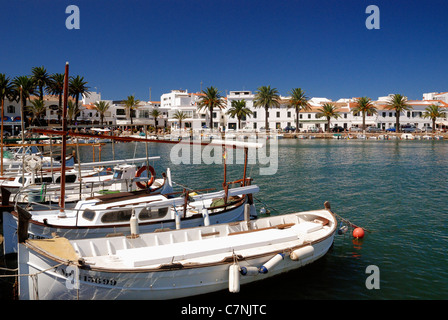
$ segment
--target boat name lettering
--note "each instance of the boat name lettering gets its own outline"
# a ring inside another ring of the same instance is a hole
[[[37,235],[29,233],[28,236],[29,239],[49,239],[49,237],[41,236],[42,235]]]
[[[84,275],[83,277],[83,281],[97,284],[107,285],[114,286],[117,284],[117,280],[98,277],[88,276],[89,275]]]

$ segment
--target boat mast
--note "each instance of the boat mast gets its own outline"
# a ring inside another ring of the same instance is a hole
[[[65,210],[65,177],[66,163],[65,158],[66,160],[66,147],[67,125],[67,118],[66,120],[67,112],[68,88],[68,81],[69,65],[67,61],[65,66],[64,89],[64,99],[62,117],[62,148],[61,153],[62,151],[61,160],[61,192],[60,199],[59,203],[60,209],[59,217],[66,217]]]

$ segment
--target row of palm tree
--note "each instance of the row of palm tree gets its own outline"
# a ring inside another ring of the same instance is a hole
[[[265,129],[269,131],[268,113],[270,108],[275,108],[280,106],[281,99],[278,90],[269,86],[260,86],[255,93],[254,106],[265,109]],[[210,128],[213,128],[213,121],[212,116],[213,108],[223,109],[226,105],[217,89],[212,86],[203,91],[204,96],[200,98],[198,105],[199,110],[206,107],[210,113]],[[299,132],[299,113],[301,110],[310,111],[309,99],[301,88],[293,88],[288,94],[290,95],[287,106],[289,108],[294,108],[296,112],[296,132]],[[412,106],[407,103],[407,98],[400,94],[394,94],[389,100],[386,105],[386,109],[395,111],[396,119],[395,127],[398,133],[400,130],[400,113],[412,110]],[[364,131],[366,127],[365,120],[367,115],[376,114],[377,111],[373,104],[371,99],[367,97],[361,97],[356,100],[356,105],[352,112],[356,115],[362,113],[362,127]],[[252,114],[251,110],[247,108],[244,100],[237,100],[231,102],[231,107],[227,114],[238,119],[239,128],[241,126],[241,119]],[[334,103],[325,103],[318,110],[317,117],[325,117],[327,120],[327,130],[330,131],[330,122],[332,118],[338,119],[341,116]],[[431,119],[435,129],[435,123],[437,118],[446,116],[446,112],[436,104],[432,104],[426,108],[423,117]],[[179,119],[180,115],[178,114],[174,116]]]
[[[62,109],[62,100],[64,88],[64,74],[59,73],[49,74],[43,66],[41,67],[32,67],[30,76],[18,76],[11,79],[4,74],[0,74],[0,97],[2,105],[2,117],[4,116],[3,112],[4,102],[5,99],[12,101],[14,100],[21,103],[21,112],[25,122],[28,126],[26,115],[30,115],[34,123],[42,125],[42,118],[46,111],[43,99],[45,92],[59,97],[58,109],[59,119]],[[78,75],[69,79],[69,95],[75,99],[75,107],[72,109],[77,110],[74,116],[75,121],[80,112],[79,105],[80,95],[88,96],[90,92],[84,77]],[[30,101],[30,97],[34,95],[38,96],[38,100]],[[27,106],[29,100],[31,105]]]
[[[395,111],[396,122],[395,127],[396,132],[400,132],[400,116],[402,112],[410,111],[414,108],[407,103],[407,98],[400,94],[394,94],[390,98],[385,107],[386,109]],[[354,115],[361,113],[362,115],[362,128],[364,131],[366,127],[365,122],[365,118],[368,114],[372,115],[378,113],[374,106],[371,99],[367,97],[361,97],[356,100],[356,105],[353,111]],[[432,104],[425,108],[423,115],[424,118],[430,118],[432,121],[432,127],[435,131],[435,123],[437,118],[442,117],[446,117],[446,113],[444,109],[436,104]],[[341,115],[336,110],[336,108],[333,104],[329,103],[323,105],[318,115],[327,117],[328,126],[327,127],[328,133],[330,129],[330,118],[337,118]]]

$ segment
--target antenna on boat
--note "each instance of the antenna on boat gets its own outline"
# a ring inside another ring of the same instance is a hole
[[[68,79],[69,69],[69,64],[67,61],[65,66],[64,87],[64,97],[62,117],[62,148],[61,153],[62,151],[61,160],[61,191],[59,203],[60,208],[60,212],[58,217],[62,218],[66,217],[65,208],[65,175],[66,165],[65,161],[66,157],[66,147],[67,125],[67,111],[68,89],[68,85],[69,77]]]

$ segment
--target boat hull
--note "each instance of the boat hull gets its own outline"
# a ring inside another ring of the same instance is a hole
[[[21,277],[19,298],[25,300],[35,299],[48,300],[125,300],[129,299],[156,300],[174,299],[194,296],[229,289],[229,268],[231,263],[199,268],[189,268],[148,272],[105,272],[74,268],[63,265],[51,268],[59,264],[53,260],[38,254],[32,254],[21,243],[19,251],[20,261],[19,274],[28,274],[39,273],[37,277],[38,288],[31,277]],[[323,242],[312,245],[314,249],[314,254],[308,258],[296,261],[286,257],[266,274],[240,276],[240,284],[243,285],[262,280],[302,267],[319,259],[327,253],[333,242],[334,238],[334,233]],[[250,259],[240,263],[242,265],[262,265],[272,258],[273,254],[267,257]],[[78,289],[75,284],[74,277],[78,277]],[[75,276],[75,270],[80,273]]]
[[[73,255],[69,257],[56,256],[35,242],[19,243],[19,275],[35,275],[19,277],[19,299],[47,299],[114,300],[137,299],[159,300],[174,299],[194,296],[233,288],[230,272],[236,264],[240,271],[245,267],[257,270],[245,275],[237,273],[238,287],[300,268],[323,257],[333,244],[337,222],[334,217],[325,217],[330,220],[328,225],[304,231],[301,222],[291,223],[292,219],[301,220],[293,214],[275,217],[272,224],[258,224],[257,228],[216,237],[208,233],[207,238],[169,244],[164,244],[167,239],[178,239],[193,233],[215,230],[220,233],[224,230],[218,226],[195,228],[145,236],[141,240],[127,239],[101,240],[102,244],[89,240],[71,241],[69,246],[73,248]],[[131,241],[135,244],[149,241],[149,237],[153,239],[159,237],[163,247],[161,251],[166,251],[165,260],[154,260],[159,244],[146,247],[137,248],[133,246],[127,250],[144,250],[134,256],[134,266],[124,263],[126,256],[119,252],[124,250],[117,247],[124,241]],[[174,248],[178,245],[185,245],[186,251],[179,254]],[[251,222],[253,226],[262,220],[267,221],[265,217]],[[104,254],[105,246],[110,254]],[[195,257],[196,249],[201,253]],[[316,212],[306,212],[310,216]],[[79,254],[86,259],[81,261]],[[235,223],[226,226],[235,227]],[[240,227],[247,222],[242,221]]]

